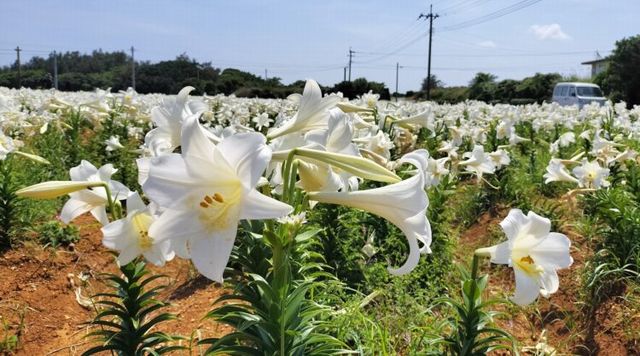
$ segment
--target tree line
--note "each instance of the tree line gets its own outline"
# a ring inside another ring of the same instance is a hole
[[[283,98],[293,93],[300,92],[305,83],[302,79],[285,86],[278,77],[264,78],[238,69],[230,68],[223,69],[217,68],[210,62],[199,62],[182,53],[174,59],[152,63],[148,61],[139,61],[135,62],[136,92],[141,93],[157,93],[174,94],[187,85],[195,87],[194,94],[221,94],[245,97]],[[107,52],[96,50],[89,54],[82,54],[78,52],[68,52],[57,54],[58,80],[58,89],[64,91],[91,91],[97,88],[105,89],[110,88],[114,91],[125,90],[132,85],[131,71],[132,65],[131,58],[124,51]],[[53,79],[54,54],[47,57],[33,56],[28,62],[21,65],[20,76],[20,85],[27,88],[46,89],[53,87]],[[329,87],[322,87],[323,91],[340,91],[347,97],[352,98],[370,91],[381,95],[382,99],[388,99],[390,95],[384,83],[369,81],[364,78],[359,78],[351,82],[345,81]],[[17,64],[0,67],[0,86],[15,88],[19,86]]]

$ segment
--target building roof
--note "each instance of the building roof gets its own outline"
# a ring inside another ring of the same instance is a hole
[[[589,65],[601,63],[607,62],[611,59],[608,57],[604,57],[606,58],[602,58],[589,61],[584,62],[580,63],[584,65]]]

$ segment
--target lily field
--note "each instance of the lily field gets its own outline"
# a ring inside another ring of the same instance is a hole
[[[157,355],[319,355],[342,354],[375,355],[562,355],[640,355],[640,107],[628,108],[625,102],[562,107],[556,104],[502,105],[471,101],[453,105],[411,101],[387,102],[370,93],[350,101],[338,93],[322,93],[316,81],[308,80],[302,92],[284,99],[252,99],[229,96],[190,96],[191,86],[172,96],[126,92],[66,92],[0,88],[0,353],[24,355],[80,354]]]

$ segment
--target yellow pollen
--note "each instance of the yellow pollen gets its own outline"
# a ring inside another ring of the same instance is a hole
[[[205,195],[199,203],[201,208],[198,214],[199,219],[208,231],[223,230],[237,223],[238,215],[239,214],[238,207],[242,192],[239,184],[232,189],[226,190],[222,193],[216,192],[210,195]]]
[[[523,257],[519,260],[522,262],[525,262],[530,264],[534,264],[534,260],[529,256],[525,256],[527,257]]]
[[[138,233],[138,244],[140,248],[144,251],[148,250],[152,247],[154,239],[148,235],[148,229],[152,221],[151,215],[144,213],[138,213],[132,218],[132,222],[134,226],[134,230]]]

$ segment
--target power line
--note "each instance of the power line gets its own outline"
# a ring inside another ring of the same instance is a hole
[[[593,50],[585,50],[583,51],[552,52],[521,53],[519,54],[506,53],[508,54],[466,54],[462,53],[458,54],[454,53],[434,54],[434,56],[439,57],[473,58],[479,58],[508,57],[534,57],[557,56],[571,55],[584,54],[588,54],[593,53]],[[398,56],[411,57],[424,57],[426,54],[408,53],[397,53]],[[359,52],[357,53],[368,55],[388,55],[388,53],[368,52]],[[612,51],[600,51],[606,53]]]
[[[525,8],[535,4],[542,0],[523,0],[516,3],[506,7],[482,16],[455,24],[454,25],[446,26],[441,29],[441,32],[452,31],[476,25],[496,19],[507,15]]]

